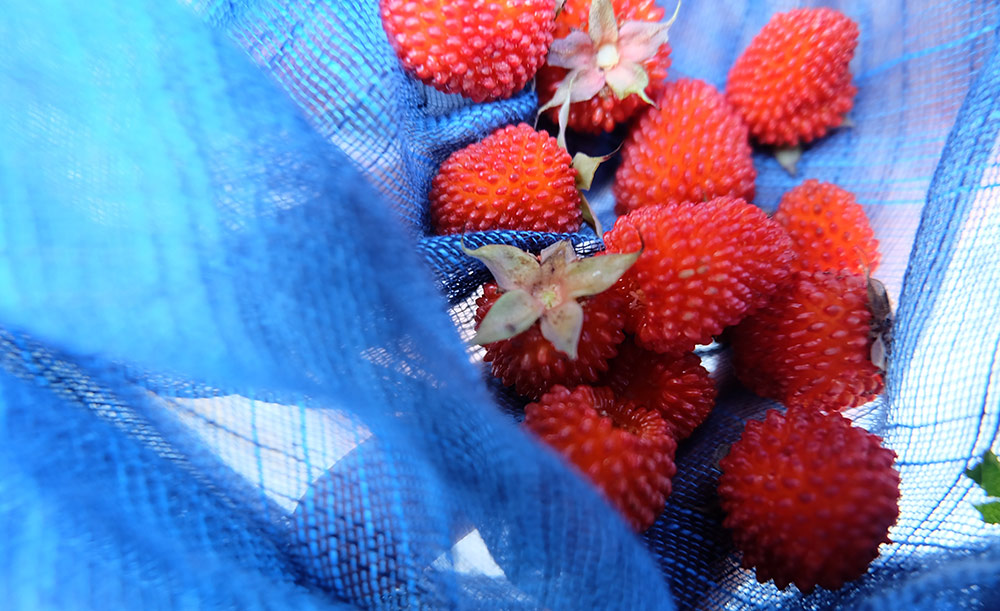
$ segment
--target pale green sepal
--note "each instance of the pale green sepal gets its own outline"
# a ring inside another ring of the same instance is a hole
[[[623,63],[618,66],[605,72],[606,83],[618,100],[623,100],[631,94],[636,94],[649,104],[654,104],[645,91],[649,84],[649,77],[644,67],[638,63]]]
[[[540,321],[540,329],[543,336],[558,350],[564,353],[571,359],[577,359],[577,351],[583,323],[583,310],[581,305],[574,300],[569,300],[554,309],[547,311]]]
[[[563,289],[567,298],[571,299],[598,294],[611,287],[633,265],[640,255],[642,251],[633,253],[611,254],[589,257],[578,261],[571,266],[564,280]]]
[[[591,188],[594,176],[598,167],[612,156],[611,154],[602,156],[590,156],[579,152],[574,155],[572,162],[572,167],[577,171],[576,182],[577,188],[581,190],[588,190]]]
[[[478,327],[476,335],[472,341],[476,344],[482,345],[509,339],[530,328],[541,315],[544,309],[543,305],[526,291],[520,290],[512,290],[502,294],[493,305]]]
[[[601,223],[584,194],[580,192],[580,206],[583,222],[592,228],[597,236],[599,237],[603,236],[603,228]]]
[[[606,43],[616,43],[618,39],[618,25],[611,0],[593,0],[590,7],[589,16],[589,27],[588,32],[596,49]]]
[[[462,249],[466,254],[483,262],[492,274],[496,282],[501,289],[507,291],[530,288],[536,283],[540,270],[539,261],[531,254],[509,245],[495,244],[483,246],[474,250],[469,249],[462,243]]]
[[[540,253],[540,259],[543,265],[549,262],[550,259],[556,260],[561,259],[563,264],[567,264],[578,259],[572,244],[569,240],[560,240],[544,248]]]

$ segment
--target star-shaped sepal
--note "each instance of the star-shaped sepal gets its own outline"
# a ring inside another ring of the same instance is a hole
[[[643,63],[652,58],[668,40],[668,30],[675,20],[680,6],[679,2],[672,18],[667,22],[625,21],[619,26],[611,0],[592,0],[589,13],[588,32],[575,30],[565,37],[552,42],[546,62],[550,65],[570,70],[557,87],[553,97],[539,109],[539,114],[551,108],[560,107],[559,118],[560,134],[564,129],[570,103],[587,100],[598,95],[606,86],[619,101],[634,93],[648,103],[653,104],[646,91],[650,78]]]
[[[585,312],[578,299],[598,294],[611,287],[639,257],[640,252],[578,258],[570,241],[560,241],[544,249],[538,257],[512,246],[504,245],[488,245],[472,250],[462,247],[465,253],[483,262],[492,273],[497,284],[503,293],[480,323],[473,342],[481,345],[509,339],[528,329],[538,322],[543,337],[572,359],[576,357]]]

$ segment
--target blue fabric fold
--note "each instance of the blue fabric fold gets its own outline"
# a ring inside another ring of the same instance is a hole
[[[10,2],[0,13],[0,533],[0,596],[12,608],[457,608],[461,609],[938,608],[997,605],[1000,527],[984,526],[971,504],[983,500],[961,471],[996,442],[1000,410],[996,385],[1000,272],[999,57],[1000,7],[988,0],[833,3],[860,23],[853,124],[808,147],[797,177],[787,176],[764,151],[756,153],[758,206],[772,210],[783,192],[807,177],[833,181],[856,193],[870,215],[885,256],[880,275],[897,305],[897,325],[886,396],[849,414],[897,451],[903,480],[900,520],[870,573],[836,592],[779,591],[739,566],[715,499],[716,462],[747,420],[774,406],[732,385],[719,352],[720,403],[707,423],[679,448],[674,492],[658,524],[638,538],[586,482],[518,427],[519,402],[490,382],[477,352],[466,345],[476,288],[489,276],[461,247],[504,242],[537,251],[558,239],[571,238],[581,255],[600,251],[601,241],[588,229],[572,235],[500,231],[445,237],[429,236],[425,198],[435,170],[449,154],[506,124],[533,120],[538,99],[530,87],[507,100],[478,105],[419,84],[402,70],[382,31],[376,1],[199,0],[187,1]],[[671,33],[673,72],[723,86],[729,65],[771,15],[798,2],[686,3]],[[613,221],[610,166],[588,194],[603,222]],[[608,138],[578,144],[605,153]]]

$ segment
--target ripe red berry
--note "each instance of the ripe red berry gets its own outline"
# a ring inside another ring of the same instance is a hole
[[[390,42],[406,70],[427,84],[447,93],[459,93],[477,102],[507,98],[524,87],[543,62],[552,41],[555,13],[555,0],[456,0],[448,2],[437,0],[380,0],[382,22]]]
[[[753,137],[763,144],[785,146],[792,146],[821,137],[831,128],[841,125],[844,116],[852,107],[856,89],[851,83],[849,65],[857,45],[858,29],[855,22],[832,8],[799,9],[777,14],[766,24],[730,69],[726,90],[727,98],[747,123]]]
[[[792,254],[788,235],[758,208],[734,197],[721,197],[702,203],[686,203],[643,207],[618,218],[614,226],[604,237],[608,252],[616,253],[643,251],[636,263],[626,272],[616,287],[629,301],[629,315],[626,330],[635,333],[638,345],[653,351],[677,355],[692,351],[696,345],[708,343],[718,334],[764,304],[788,275]]]
[[[563,386],[555,386],[536,403],[529,404],[525,409],[525,426],[570,461],[597,486],[636,531],[643,531],[653,524],[665,505],[666,497],[671,493],[671,479],[677,471],[673,461],[676,445],[667,425],[655,411],[644,409],[616,399],[610,389],[580,386],[571,391]]]
[[[756,175],[752,160],[747,128],[718,91],[704,81],[683,79],[668,84],[657,100],[657,106],[649,108],[641,114],[623,147],[621,164],[617,172],[614,187],[617,214],[622,214],[647,205],[685,202],[698,202],[726,195],[752,200]]]
[[[492,364],[492,372],[505,386],[513,386],[520,395],[533,399],[539,397],[555,384],[572,385],[594,382],[608,369],[608,361],[617,354],[619,345],[624,339],[620,300],[614,292],[606,291],[579,301],[584,311],[576,359],[560,351],[543,335],[540,322],[535,322],[530,328],[511,338],[486,344],[484,361]],[[476,321],[477,327],[502,294],[495,283],[484,284],[484,293],[477,301]]]
[[[741,437],[720,462],[719,496],[726,515],[724,525],[732,531],[734,542],[743,553],[743,567],[756,569],[756,578],[762,583],[770,579],[782,590],[791,582],[807,594],[817,585],[833,590],[865,573],[871,561],[877,557],[880,543],[889,543],[888,530],[897,520],[900,476],[892,466],[896,453],[880,446],[881,438],[854,426],[840,414],[790,410],[786,415],[771,409],[762,420],[749,420]]]
[[[646,105],[639,95],[633,93],[619,100],[607,83],[592,97],[571,103],[569,111],[568,126],[573,130],[592,133],[609,132],[617,125],[629,120],[639,108]],[[619,48],[614,55],[628,60],[634,55],[637,62],[647,73],[649,85],[645,93],[650,97],[654,97],[665,78],[670,64],[670,45],[664,42],[663,46],[655,47],[650,57],[642,57],[643,53],[633,53],[632,48]],[[573,31],[588,32],[591,26],[590,19],[592,0],[567,0],[556,20],[554,39],[567,38]],[[612,0],[613,11],[620,29],[627,22],[658,23],[664,18],[664,9],[657,5],[654,0]],[[539,99],[543,104],[552,99],[560,84],[570,71],[547,63],[538,70],[537,83]],[[558,107],[553,107],[548,112],[552,120],[557,121]],[[592,50],[595,54],[599,52],[602,45]],[[601,62],[594,55],[595,65]]]
[[[431,225],[436,234],[446,234],[499,229],[557,232],[574,232],[581,226],[580,195],[575,183],[576,173],[570,156],[550,135],[523,124],[502,127],[481,141],[455,152],[444,162],[433,180],[429,196]]]
[[[787,192],[783,197],[773,218],[786,229],[792,239],[797,258],[793,263],[793,269],[800,270],[827,271],[874,272],[880,261],[877,241],[863,209],[857,202],[853,194],[835,185],[811,179]]]
[[[673,437],[679,442],[686,438],[705,420],[715,403],[716,389],[714,383],[696,355],[688,353],[678,358],[661,355],[640,348],[627,339],[619,348],[619,354],[611,361],[610,370],[602,381],[620,398],[657,411],[672,429]]]
[[[732,330],[733,365],[737,378],[756,394],[782,402],[788,407],[835,411],[857,406],[874,399],[883,387],[883,375],[870,359],[872,340],[867,284],[864,276],[823,272],[798,272],[764,309],[744,320]]]

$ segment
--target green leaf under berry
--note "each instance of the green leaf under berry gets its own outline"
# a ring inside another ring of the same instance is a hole
[[[966,470],[965,474],[984,489],[987,495],[993,497],[1000,497],[1000,460],[991,450],[984,453],[982,461],[972,469]]]
[[[981,514],[984,521],[991,524],[1000,524],[1000,500],[988,503],[973,505]]]
[[[966,470],[965,474],[982,488],[988,497],[1000,497],[1000,461],[991,450],[984,453],[982,461],[971,469]],[[982,515],[985,522],[993,524],[1000,524],[1000,499],[985,503],[973,505]]]

